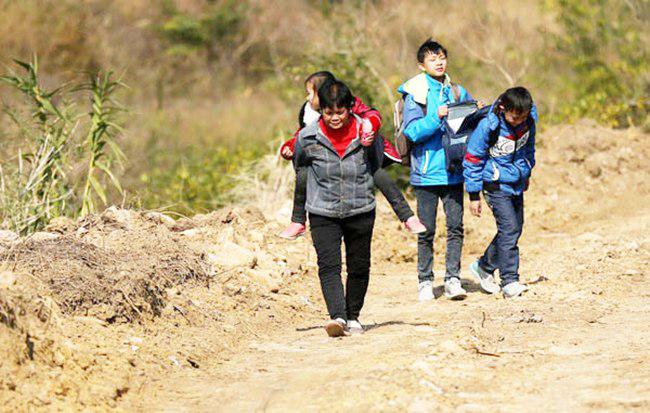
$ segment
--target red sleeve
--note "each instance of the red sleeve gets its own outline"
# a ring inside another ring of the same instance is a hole
[[[352,108],[352,112],[357,115],[364,119],[368,119],[371,123],[373,127],[373,132],[377,133],[381,126],[381,121],[382,121],[380,113],[375,109],[363,103],[359,97],[355,97],[355,102]]]
[[[295,145],[298,135],[300,131],[300,128],[298,128],[291,139],[288,140],[283,143],[280,148],[280,153],[283,158],[287,160],[291,160],[293,157],[293,155],[290,157],[285,157],[282,153],[285,148],[289,148],[291,150],[292,154],[294,153],[295,149]]]

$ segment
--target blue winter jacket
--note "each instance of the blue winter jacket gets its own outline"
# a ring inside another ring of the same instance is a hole
[[[465,187],[472,199],[478,199],[478,195],[483,188],[484,183],[498,183],[500,190],[512,195],[519,195],[523,192],[526,181],[531,175],[532,170],[535,165],[535,145],[536,123],[538,119],[536,107],[534,104],[529,119],[517,133],[506,122],[502,114],[495,114],[491,108],[488,116],[481,120],[469,139],[466,156],[463,162],[464,169]],[[490,132],[498,130],[498,139],[490,146]]]
[[[404,129],[404,134],[413,144],[411,152],[411,161],[410,184],[416,186],[450,185],[463,183],[463,177],[461,173],[450,174],[446,169],[446,163],[444,150],[442,146],[443,124],[437,113],[440,106],[447,105],[455,102],[450,80],[447,74],[444,84],[423,73],[410,79],[398,88],[404,99],[403,119]],[[459,84],[459,102],[472,100],[471,95]],[[423,107],[427,107],[425,117]]]

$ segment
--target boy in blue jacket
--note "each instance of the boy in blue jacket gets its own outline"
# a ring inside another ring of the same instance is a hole
[[[482,189],[486,201],[492,211],[496,221],[497,233],[481,258],[469,266],[471,271],[480,283],[483,290],[489,293],[495,293],[500,291],[493,278],[495,270],[499,270],[503,295],[507,298],[515,298],[528,289],[524,284],[519,283],[519,254],[518,241],[522,233],[524,220],[524,201],[523,192],[527,189],[532,170],[535,164],[535,138],[537,115],[530,92],[522,87],[514,87],[505,91],[493,105],[487,117],[481,121],[469,139],[467,151],[463,164],[466,189],[470,197],[470,210],[473,215],[481,216],[480,193]]]
[[[473,99],[462,86],[452,84],[447,73],[447,50],[435,41],[429,39],[420,46],[417,55],[418,63],[422,73],[408,80],[398,88],[404,99],[403,120],[404,136],[412,142],[410,182],[416,193],[418,217],[428,230],[418,237],[418,288],[420,301],[427,301],[434,298],[432,287],[433,273],[433,243],[435,230],[437,204],[441,199],[446,217],[447,235],[445,294],[449,299],[464,299],[467,295],[460,282],[460,262],[463,239],[463,177],[461,173],[450,174],[446,169],[445,154],[442,145],[443,126],[442,118],[447,115],[449,104]]]

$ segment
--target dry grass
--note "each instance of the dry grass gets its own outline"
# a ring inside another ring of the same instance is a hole
[[[92,215],[76,223],[64,221],[65,227],[52,226],[51,230],[57,229],[64,233],[54,239],[26,239],[0,255],[0,261],[21,271],[39,275],[59,304],[63,313],[88,315],[112,322],[125,321],[160,315],[165,303],[166,289],[192,280],[206,283],[212,272],[199,255],[192,251],[166,227],[146,218],[141,214],[111,208],[100,216]]]

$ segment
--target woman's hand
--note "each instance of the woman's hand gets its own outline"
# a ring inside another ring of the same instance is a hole
[[[476,101],[478,109],[483,109],[481,108],[485,107],[485,103],[481,100]]]

